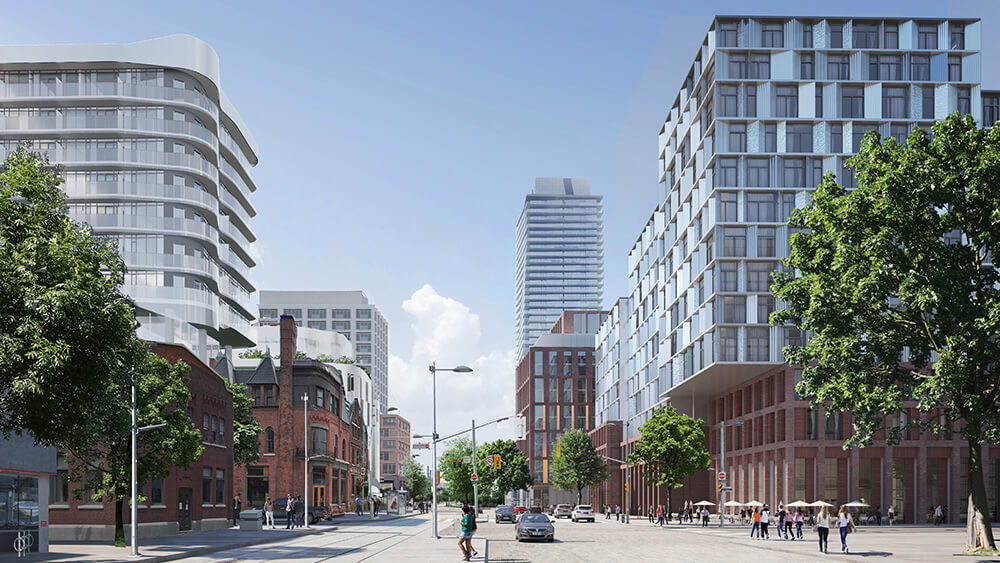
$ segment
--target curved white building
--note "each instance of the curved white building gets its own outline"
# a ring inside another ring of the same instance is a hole
[[[254,315],[249,298],[254,289],[249,273],[255,262],[248,250],[256,238],[249,223],[256,213],[250,199],[256,187],[249,170],[258,163],[257,144],[221,88],[218,55],[209,45],[191,36],[179,35],[126,44],[15,46],[0,47],[0,158],[24,141],[63,168],[70,212],[76,220],[90,224],[98,235],[117,241],[128,268],[125,290],[137,304],[142,338],[186,344],[203,359],[216,347],[253,345],[248,332]]]

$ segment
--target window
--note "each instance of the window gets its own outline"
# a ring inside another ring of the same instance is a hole
[[[815,93],[815,116],[819,118],[823,117],[823,89],[821,84],[816,84]]]
[[[928,23],[918,25],[918,49],[938,49],[938,26],[933,23]]]
[[[841,413],[828,413],[825,425],[825,438],[828,440],[838,440],[842,439],[840,421],[841,417]]]
[[[273,308],[262,308],[259,310],[261,319],[277,319],[278,317],[277,309]]]
[[[396,475],[396,463],[382,463],[382,473],[388,475]]]
[[[747,262],[748,274],[748,291],[759,292],[768,292],[771,281],[771,272],[776,269],[776,264],[769,262]]]
[[[807,439],[812,440],[818,440],[817,417],[817,412],[812,409],[806,409],[807,435]]]
[[[908,88],[904,86],[883,86],[882,91],[882,118],[905,118],[909,116],[908,107]]]
[[[820,158],[808,158],[807,161],[808,187],[814,187],[818,186],[822,179],[823,172],[822,159]],[[792,204],[791,209],[794,209],[794,196],[792,196]],[[783,218],[787,218],[789,215],[783,215]]]
[[[752,53],[750,57],[750,72],[749,77],[753,79],[763,79],[765,80],[770,78],[770,55],[767,53]]]
[[[720,192],[719,197],[720,221],[737,221],[737,193],[729,192]]]
[[[371,313],[371,309],[357,309],[356,311],[358,319],[372,319]]]
[[[906,125],[897,125],[893,124],[890,128],[890,137],[891,137],[901,144],[905,144],[907,140],[908,133]]]
[[[298,308],[292,309],[283,309],[283,315],[290,316],[296,319],[300,319],[302,316],[302,309]]]
[[[769,295],[759,295],[757,298],[757,323],[762,324],[768,324],[770,314],[775,311],[775,304],[776,302],[774,297]]]
[[[719,116],[724,117],[735,117],[738,115],[737,86],[724,85],[719,87],[719,98],[718,102]]]
[[[949,24],[950,28],[950,49],[957,50],[965,50],[965,32],[964,24],[953,22]]]
[[[315,391],[315,404],[317,408],[326,409],[325,392],[323,388],[317,387]]]
[[[1000,121],[1000,95],[994,94],[986,94],[982,96],[983,102],[983,122],[984,126],[991,127],[998,121]]]
[[[798,117],[798,95],[796,86],[778,86],[776,89],[776,117]]]
[[[774,193],[759,193],[751,192],[747,194],[747,221],[752,222],[774,222],[776,219],[776,211],[775,209],[776,197]]]
[[[272,385],[268,385],[264,387],[265,396],[265,400],[264,404],[268,406],[273,406],[275,403],[274,390]]]
[[[340,331],[343,330],[351,330],[351,320],[345,321],[332,321],[331,326],[332,330]]]
[[[786,158],[782,158],[782,178],[784,187],[806,187],[805,167],[805,163],[804,159]]]
[[[830,128],[831,142],[831,152],[839,153],[843,152],[843,125],[838,123],[839,124],[831,124]]]
[[[322,330],[326,330],[326,321],[307,321],[307,327],[309,328]]]
[[[326,309],[308,309],[307,314],[309,319],[326,319]]]
[[[576,402],[581,403],[586,403],[586,379],[577,379],[576,392]]]
[[[843,55],[829,54],[827,61],[827,78],[831,80],[848,80],[850,67],[848,55]]]
[[[265,431],[265,449],[266,453],[275,453],[275,432],[273,427],[268,427]]]
[[[747,53],[731,53],[729,59],[729,78],[743,79],[748,77],[747,62]]]
[[[921,87],[922,111],[922,117],[928,119],[933,119],[935,114],[935,96],[934,87],[930,86]]]
[[[745,229],[739,228],[726,228],[724,231],[724,244],[723,255],[729,257],[742,257],[746,255],[746,234]]]
[[[803,53],[800,57],[800,78],[804,80],[810,80],[815,79],[814,68],[814,57],[812,53]]]
[[[861,124],[854,124],[852,131],[852,151],[856,153],[859,152],[863,139],[865,133],[872,129],[865,129],[866,126]],[[872,127],[871,125],[866,127]]]
[[[202,440],[206,442],[209,441],[210,435],[210,415],[207,413],[203,413],[202,438]]]
[[[813,24],[809,22],[803,22],[803,27],[802,46],[805,48],[813,48]]]
[[[350,309],[332,309],[332,317],[335,319],[351,319],[351,313]]]
[[[957,87],[957,109],[960,115],[964,115],[971,112],[971,89],[968,87]]]
[[[747,185],[751,187],[770,187],[770,161],[767,159],[748,159],[747,164]]]
[[[738,265],[734,262],[721,262],[719,266],[720,270],[720,291],[728,292],[737,291],[738,289]]]
[[[226,434],[226,422],[224,418],[219,418],[219,429],[218,440],[217,444],[224,445],[226,444],[225,432]]]
[[[839,23],[830,23],[830,48],[843,48],[843,24],[838,22]]]
[[[962,57],[959,55],[948,55],[948,81],[960,82],[962,79]]]
[[[930,57],[921,55],[911,55],[911,80],[930,81]]]
[[[747,84],[745,87],[745,117],[757,117],[757,87],[753,84]]]
[[[869,80],[902,80],[902,57],[899,55],[888,55],[874,56],[869,57]]]
[[[720,333],[720,349],[722,361],[738,361],[737,348],[737,328],[723,327],[719,329]]]
[[[841,117],[850,118],[864,118],[864,92],[863,87],[857,86],[843,86],[841,89]]]
[[[216,469],[216,495],[215,500],[216,504],[225,504],[225,475],[226,473],[224,469]]]
[[[873,23],[863,23],[855,22],[852,29],[852,48],[858,49],[867,48],[878,48],[878,25]]]
[[[783,34],[783,25],[780,23],[765,23],[762,27],[762,47],[782,48],[784,47]]]
[[[165,505],[164,496],[164,479],[161,477],[155,477],[151,479],[150,494],[149,500],[151,505]]]
[[[217,443],[218,439],[218,418],[215,416],[211,416],[211,438],[210,443]]]
[[[202,504],[212,504],[212,467],[203,467],[202,494]]]
[[[50,477],[50,504],[61,505],[69,504],[69,492],[68,465],[65,454],[61,453],[57,453],[56,475]]]
[[[261,406],[261,398],[262,390],[261,386],[253,386],[252,392],[253,398],[253,406]]]
[[[786,152],[799,152],[810,153],[813,151],[812,134],[813,136],[812,126],[808,124],[786,124]]]
[[[719,31],[719,43],[721,47],[737,47],[737,23],[732,22],[730,23],[721,23]]]
[[[729,152],[746,152],[747,148],[746,125],[741,123],[733,123],[729,125]]]
[[[746,323],[746,298],[741,296],[725,296],[723,299],[723,322],[728,323]]]
[[[854,170],[847,165],[847,158],[839,158],[839,171],[840,169],[839,180],[841,185],[847,188],[854,188],[858,186],[854,175]]]
[[[748,361],[769,361],[769,328],[763,328],[755,327],[748,329]]]
[[[898,36],[898,24],[886,22],[884,25],[884,48],[889,49],[897,49],[899,45]]]
[[[738,160],[734,158],[720,158],[718,162],[718,178],[716,179],[717,185],[730,187],[737,186],[738,181],[737,176],[737,166]]]
[[[764,152],[777,152],[777,123],[764,123]]]
[[[757,248],[757,255],[761,257],[772,257],[776,256],[776,230],[773,228],[758,227]]]

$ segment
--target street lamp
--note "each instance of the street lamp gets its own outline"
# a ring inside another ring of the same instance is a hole
[[[719,471],[725,475],[725,430],[726,422],[723,420],[720,425],[720,456]],[[720,527],[724,526],[724,507],[725,491],[724,492],[725,483],[721,478],[717,480],[721,486],[718,490],[719,512],[720,516]],[[731,423],[732,426],[737,427],[743,426],[743,422]]]
[[[450,369],[436,368],[436,363],[433,362],[428,368],[432,375],[432,430],[433,434],[432,445],[432,450],[434,478],[432,489],[433,520],[432,525],[432,532],[435,538],[439,539],[438,530],[437,482],[437,439],[438,437],[436,423],[436,373],[439,371],[448,371],[458,373],[469,373],[474,370],[466,365],[461,365]]]
[[[131,531],[131,557],[139,557],[137,539],[138,518],[137,499],[137,439],[140,432],[157,428],[166,427],[166,423],[155,424],[142,427],[137,427],[136,383],[135,379],[136,375],[133,374],[131,389]]]
[[[304,502],[304,516],[303,516],[305,527],[309,529],[309,508],[308,487],[309,467],[308,469],[309,457],[308,451],[309,435],[308,419],[309,405],[309,398],[308,391],[305,391],[302,396],[304,411]]]

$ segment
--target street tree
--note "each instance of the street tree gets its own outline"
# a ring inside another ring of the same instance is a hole
[[[586,487],[599,485],[607,478],[608,474],[607,466],[597,452],[589,436],[582,431],[573,429],[567,431],[561,435],[557,443],[557,451],[549,472],[552,483],[557,487],[563,490],[575,490],[577,494],[577,504],[582,504],[582,490]]]
[[[482,445],[477,450],[480,485],[480,496],[489,499],[494,504],[501,504],[508,492],[527,489],[533,485],[533,480],[526,457],[519,449],[515,441],[499,439]],[[498,471],[494,468],[493,455],[501,455],[501,467]]]
[[[233,396],[233,460],[235,465],[242,465],[258,461],[260,457],[259,451],[260,447],[259,437],[263,430],[261,426],[251,413],[253,402],[248,393],[246,385],[238,383],[227,383],[229,389]]]
[[[469,439],[462,437],[451,441],[448,448],[442,455],[438,462],[438,466],[442,469],[442,478],[447,481],[448,496],[449,500],[455,500],[471,504],[474,499],[474,491],[471,479],[472,471],[472,445]],[[468,462],[462,462],[463,459],[468,459]]]
[[[88,448],[104,431],[99,422],[116,411],[118,399],[111,391],[128,382],[128,374],[145,362],[146,345],[135,336],[134,304],[120,292],[126,268],[114,245],[94,236],[89,227],[78,225],[69,218],[59,175],[43,158],[21,146],[8,155],[0,170],[0,391],[0,434],[29,432],[39,444],[68,448]]]
[[[870,132],[865,135],[859,154],[847,162],[854,170],[857,187],[849,190],[828,173],[813,195],[811,204],[793,214],[789,225],[802,231],[791,237],[791,252],[784,264],[793,271],[775,274],[774,294],[789,307],[772,315],[772,322],[794,324],[811,335],[805,345],[785,348],[787,361],[804,368],[797,392],[834,412],[851,411],[855,431],[846,445],[870,445],[877,429],[885,428],[888,443],[897,443],[907,427],[935,433],[959,432],[968,444],[968,549],[995,550],[983,473],[982,444],[1000,441],[1000,337],[1000,277],[992,263],[1000,253],[1000,128],[978,130],[971,116],[953,115],[933,125],[933,137],[916,128],[905,145]],[[901,410],[915,408],[919,416],[900,416]]]
[[[697,471],[706,469],[710,462],[709,453],[704,444],[705,437],[702,420],[693,418],[677,411],[672,405],[655,409],[651,418],[639,427],[640,437],[628,458],[628,462],[639,465],[645,478],[667,489],[667,507],[671,507],[672,490],[683,486],[683,479]]]
[[[201,436],[185,412],[191,399],[187,374],[189,366],[180,360],[173,364],[149,352],[146,364],[135,373],[137,423],[139,427],[161,424],[166,426],[145,431],[139,435],[137,459],[137,483],[147,483],[153,478],[165,478],[175,468],[186,469],[202,455],[203,447],[200,443]],[[124,545],[123,515],[125,500],[131,493],[131,385],[124,385],[111,391],[119,399],[118,408],[100,413],[100,422],[104,428],[99,441],[86,448],[69,448],[72,457],[68,460],[69,479],[84,484],[75,494],[83,500],[100,502],[104,497],[115,501],[115,544]]]
[[[406,487],[410,492],[411,496],[414,501],[425,501],[431,499],[431,495],[430,480],[424,467],[412,458],[407,458],[402,465],[400,474],[406,478]]]

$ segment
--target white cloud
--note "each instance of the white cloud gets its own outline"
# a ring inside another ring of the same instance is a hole
[[[389,355],[389,384],[390,406],[398,407],[400,415],[409,420],[414,434],[430,434],[432,429],[432,382],[428,366],[434,361],[439,368],[451,368],[463,364],[474,368],[472,373],[437,372],[437,419],[439,435],[445,436],[470,427],[473,418],[479,424],[514,414],[515,357],[512,349],[481,343],[480,318],[461,302],[438,294],[430,285],[424,285],[403,302],[402,309],[414,317],[411,328],[414,332],[414,342],[409,358]],[[482,443],[498,438],[515,438],[517,431],[514,423],[500,423],[477,431],[477,442]],[[422,464],[429,465],[432,459],[426,450],[417,450]],[[428,441],[415,438],[414,442]]]

